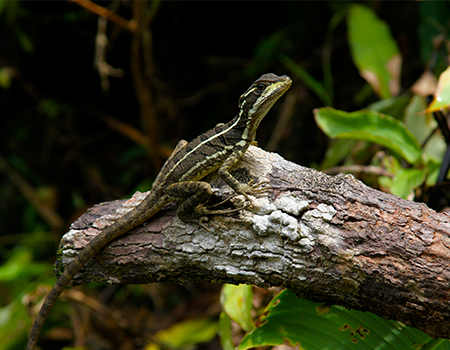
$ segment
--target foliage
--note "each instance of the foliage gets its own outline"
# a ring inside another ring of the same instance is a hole
[[[400,52],[386,22],[378,18],[373,10],[363,5],[351,5],[348,10],[347,21],[349,43],[353,60],[361,75],[370,85],[376,94],[384,99],[368,106],[364,109],[350,113],[327,107],[316,109],[314,113],[318,125],[331,139],[351,139],[361,141],[357,143],[347,143],[348,148],[342,148],[343,142],[336,142],[331,145],[323,162],[323,167],[330,167],[343,163],[347,165],[359,162],[354,152],[364,154],[365,159],[375,166],[380,166],[389,172],[391,176],[379,176],[378,185],[384,190],[408,199],[414,199],[416,190],[425,184],[429,186],[433,184],[437,177],[438,166],[446,147],[441,134],[433,134],[436,124],[428,113],[437,111],[450,105],[448,69],[440,75],[434,99],[428,108],[425,108],[423,89],[432,90],[432,78],[419,80],[409,91],[399,95],[401,64]],[[362,142],[373,142],[385,148],[375,148],[370,157],[367,146],[362,146]],[[427,141],[420,146],[418,140],[424,141],[424,133]]]
[[[218,324],[213,320],[206,318],[202,318],[198,319],[186,320],[177,324],[172,325],[169,329],[163,330],[154,335],[155,342],[148,344],[145,349],[148,350],[159,350],[168,348],[171,349],[191,349],[194,344],[211,341],[217,333],[218,329]]]
[[[365,110],[349,113],[339,111],[329,107],[319,109],[315,110],[315,115],[316,121],[320,128],[331,138],[344,138],[360,140],[377,143],[389,149],[395,154],[413,164],[419,161],[421,153],[420,146],[414,136],[409,132],[404,124],[392,117],[375,111]]]
[[[324,349],[343,350],[376,349],[380,348],[387,349],[450,349],[450,341],[441,339],[437,345],[435,340],[415,329],[407,327],[400,323],[386,320],[367,312],[362,312],[354,310],[348,310],[339,306],[330,306],[323,304],[318,304],[299,298],[294,294],[286,290],[275,297],[270,303],[259,320],[259,327],[244,337],[239,346],[238,350],[243,350],[261,346],[288,344],[292,346],[297,346],[301,349],[326,350]]]
[[[242,285],[236,286],[227,284],[222,287],[221,302],[223,307],[223,311],[232,319],[239,324],[241,328],[248,332],[254,329],[255,327],[251,314],[252,306],[252,300],[253,296],[252,287],[247,285]]]
[[[358,177],[374,187],[411,199],[421,197],[435,183],[446,145],[431,113],[449,105],[449,74],[447,62],[449,4],[445,2],[394,3],[318,2],[230,3],[225,6],[210,3],[149,1],[99,2],[126,22],[107,21],[75,2],[25,2],[0,0],[0,103],[2,122],[0,145],[0,263],[0,349],[23,349],[32,316],[53,281],[51,265],[60,236],[76,217],[93,204],[130,195],[136,188],[147,191],[160,165],[180,138],[190,139],[219,122],[227,121],[235,112],[238,95],[257,75],[271,71],[290,74],[296,80],[290,92],[294,107],[279,120],[284,127],[274,149],[297,163],[315,165],[324,170],[348,165],[371,166],[384,170],[382,175],[356,173]],[[216,287],[159,285],[121,288],[89,286],[82,291],[106,302],[113,311],[122,310],[135,325],[126,331],[109,331],[113,346],[128,338],[143,339],[148,348],[193,348],[200,342],[210,342],[209,348],[216,349],[218,339],[212,340],[218,333],[224,350],[232,349],[240,339],[236,328],[249,333],[239,347],[270,343],[270,338],[281,336],[266,329],[293,326],[278,316],[296,311],[296,333],[290,341],[308,349],[307,340],[315,336],[312,332],[298,332],[307,316],[316,319],[316,331],[349,317],[346,323],[358,330],[352,322],[357,318],[371,333],[357,342],[361,347],[375,334],[380,336],[377,346],[394,347],[399,338],[417,341],[414,348],[446,349],[447,343],[440,340],[431,341],[422,333],[376,317],[331,306],[315,305],[283,292],[268,307],[255,330],[254,319],[263,311],[253,306],[253,289],[248,286],[224,286],[221,296],[222,312],[210,307],[219,301]],[[46,349],[60,348],[86,332],[90,340],[97,329],[79,320],[91,319],[76,307],[68,318],[69,303],[60,301],[47,322],[43,343]],[[274,117],[268,116],[259,129],[259,140],[273,139]],[[346,342],[359,338],[338,330],[332,337],[346,336]],[[138,328],[153,319],[151,332]],[[425,96],[434,92],[434,101],[428,107]],[[203,14],[221,13],[220,19]],[[131,28],[140,20],[137,33]],[[275,116],[280,107],[276,105],[271,115]],[[66,333],[74,327],[76,336]],[[316,309],[328,311],[319,316]]]
[[[0,268],[0,286],[8,290],[14,299],[9,300],[0,310],[0,337],[2,341],[0,345],[1,350],[11,349],[25,346],[24,341],[28,333],[31,322],[25,309],[24,304],[31,294],[32,287],[29,282],[35,280],[34,284],[48,282],[51,277],[51,265],[46,263],[33,263],[33,255],[31,249],[23,245],[16,248]]]
[[[382,98],[388,98],[398,93],[400,84],[401,55],[395,41],[392,37],[388,26],[385,22],[379,19],[373,10],[363,5],[352,5],[349,11],[347,22],[349,35],[349,42],[352,53],[352,57],[362,77],[364,77],[378,95]]]
[[[432,103],[428,107],[425,112],[435,112],[440,110],[443,108],[448,108],[450,104],[450,66],[440,75]]]

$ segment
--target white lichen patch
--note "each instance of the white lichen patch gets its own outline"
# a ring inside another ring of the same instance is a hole
[[[73,258],[79,254],[79,251],[74,249],[64,249],[62,252],[62,261],[63,263],[70,262]]]
[[[274,203],[273,203],[266,197],[263,197],[259,198],[254,198],[252,204],[251,211],[256,214],[263,215],[267,215],[271,213],[276,210],[277,210],[277,208]]]
[[[325,222],[330,222],[334,216],[337,212],[332,206],[324,204],[319,204],[316,209],[311,210],[307,212],[303,215],[302,220],[307,221],[315,220],[317,219],[321,219]]]
[[[301,212],[309,208],[309,201],[304,200],[300,200],[298,197],[291,195],[286,195],[279,198],[275,201],[275,205],[277,209],[282,210],[287,213],[290,214],[298,216]]]
[[[298,225],[298,232],[300,237],[301,237],[298,243],[304,250],[308,251],[312,250],[313,247],[315,243],[316,235],[313,234],[313,230],[304,223],[301,221]]]
[[[79,230],[73,229],[69,229],[69,231],[64,234],[63,238],[69,241],[74,240],[72,239],[78,235],[76,234],[80,231]]]
[[[319,204],[317,208],[309,211],[304,214],[298,228],[299,234],[302,238],[300,242],[307,246],[308,244],[312,247],[315,242],[318,242],[328,247],[333,251],[339,252],[342,244],[342,239],[339,234],[339,231],[337,230],[329,223],[337,212],[332,206],[324,204]]]
[[[186,243],[181,245],[181,250],[186,253],[190,254],[197,253],[203,253],[202,249],[197,245],[192,243]]]
[[[299,235],[297,231],[297,219],[285,213],[280,210],[276,210],[268,215],[255,215],[252,220],[253,228],[260,236],[265,236],[271,234],[278,234],[282,237],[285,237],[293,241],[300,239]]]

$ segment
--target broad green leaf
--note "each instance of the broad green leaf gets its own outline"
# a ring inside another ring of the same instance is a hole
[[[436,133],[432,135],[432,136],[428,141],[423,149],[424,158],[427,159],[433,159],[437,161],[442,162],[446,149],[447,146],[443,137],[441,133]]]
[[[147,350],[157,350],[169,348],[172,349],[190,349],[194,344],[211,341],[217,334],[218,330],[218,322],[208,318],[199,318],[197,319],[192,319],[181,322],[174,325],[168,329],[160,331],[154,336],[158,343],[150,343],[144,348]],[[157,344],[161,344],[162,348]]]
[[[421,331],[407,327],[400,323],[383,319],[371,313],[345,309],[339,306],[327,306],[323,304],[317,304],[297,297],[291,292],[285,290],[278,295],[268,306],[260,319],[258,328],[245,336],[238,347],[239,350],[249,349],[253,347],[286,344],[297,346],[303,350],[354,350],[383,349],[387,350],[408,349],[423,349],[432,344],[439,350],[450,349],[449,341],[434,340]]]
[[[391,34],[388,25],[382,20],[378,18],[373,10],[363,5],[352,5],[349,11],[348,18],[348,33],[350,46],[353,60],[361,75],[372,87],[377,94],[383,98],[387,98],[397,95],[400,90],[400,76],[402,59],[398,47]]]
[[[425,178],[425,171],[421,169],[415,169],[411,168],[409,169],[402,169],[396,173],[394,178],[390,189],[393,194],[403,198],[412,200],[414,198],[413,194],[413,190],[420,186],[424,182]]]
[[[406,126],[414,136],[415,136],[419,143],[421,143],[425,141],[436,127],[437,127],[437,123],[434,118],[432,118],[431,114],[424,114],[423,111],[427,108],[426,102],[424,97],[417,95],[413,95],[405,111],[404,118],[404,122]]]
[[[234,350],[235,348],[234,344],[232,340],[231,325],[231,320],[227,314],[223,311],[222,311],[220,315],[219,324],[219,331],[220,341],[222,346],[222,350]]]
[[[378,111],[378,112],[389,115],[395,118],[395,119],[402,120],[404,115],[405,110],[408,105],[410,101],[410,96],[404,95],[399,96],[386,99],[379,100],[369,105],[365,109]]]
[[[427,141],[422,151],[426,158],[432,158],[441,162],[444,156],[446,148],[446,143],[441,133],[437,132],[433,132],[437,126],[437,123],[430,113],[422,113],[426,108],[426,102],[424,97],[415,94],[410,100],[410,102],[405,111],[404,122],[409,131],[413,134],[420,144],[422,144]]]
[[[446,108],[450,106],[450,67],[448,67],[439,77],[434,98],[432,102],[425,111],[429,113],[437,111],[442,108]]]
[[[234,286],[236,285],[225,284],[222,289],[221,298],[221,302],[224,310],[230,318],[241,326],[246,332],[253,330],[255,327],[251,314],[253,297],[252,286],[248,285],[242,285]]]
[[[419,159],[421,155],[421,148],[414,136],[407,130],[403,123],[389,116],[375,111],[363,110],[350,113],[333,109],[328,107],[318,109],[314,110],[316,122],[323,131],[331,138],[346,138],[370,141],[384,146],[405,159],[412,164],[416,163]]]

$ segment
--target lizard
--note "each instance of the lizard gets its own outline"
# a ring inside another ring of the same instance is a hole
[[[207,209],[203,204],[212,194],[211,185],[203,179],[215,171],[234,192],[248,197],[256,189],[256,185],[241,183],[230,174],[230,170],[239,160],[254,141],[257,129],[261,121],[275,103],[289,88],[292,82],[291,78],[285,75],[281,76],[270,73],[261,76],[239,97],[238,112],[230,122],[218,125],[202,134],[190,142],[183,140],[179,141],[171,155],[164,164],[152,185],[151,191],[143,201],[132,210],[102,230],[67,266],[47,296],[38,314],[31,330],[26,350],[34,350],[44,323],[48,316],[52,307],[62,292],[84,265],[106,245],[116,238],[148,220],[170,203],[174,202],[178,204],[177,215],[183,222],[192,217],[198,217],[219,212]]]

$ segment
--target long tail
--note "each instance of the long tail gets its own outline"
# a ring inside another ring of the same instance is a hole
[[[40,310],[31,330],[26,350],[34,350],[44,323],[48,316],[51,309],[62,292],[74,277],[82,268],[87,262],[91,258],[103,248],[107,244],[116,238],[147,220],[154,215],[160,210],[170,201],[164,196],[159,196],[152,191],[138,206],[109,226],[108,226],[87,245],[73,260],[66,268],[46,298]]]

